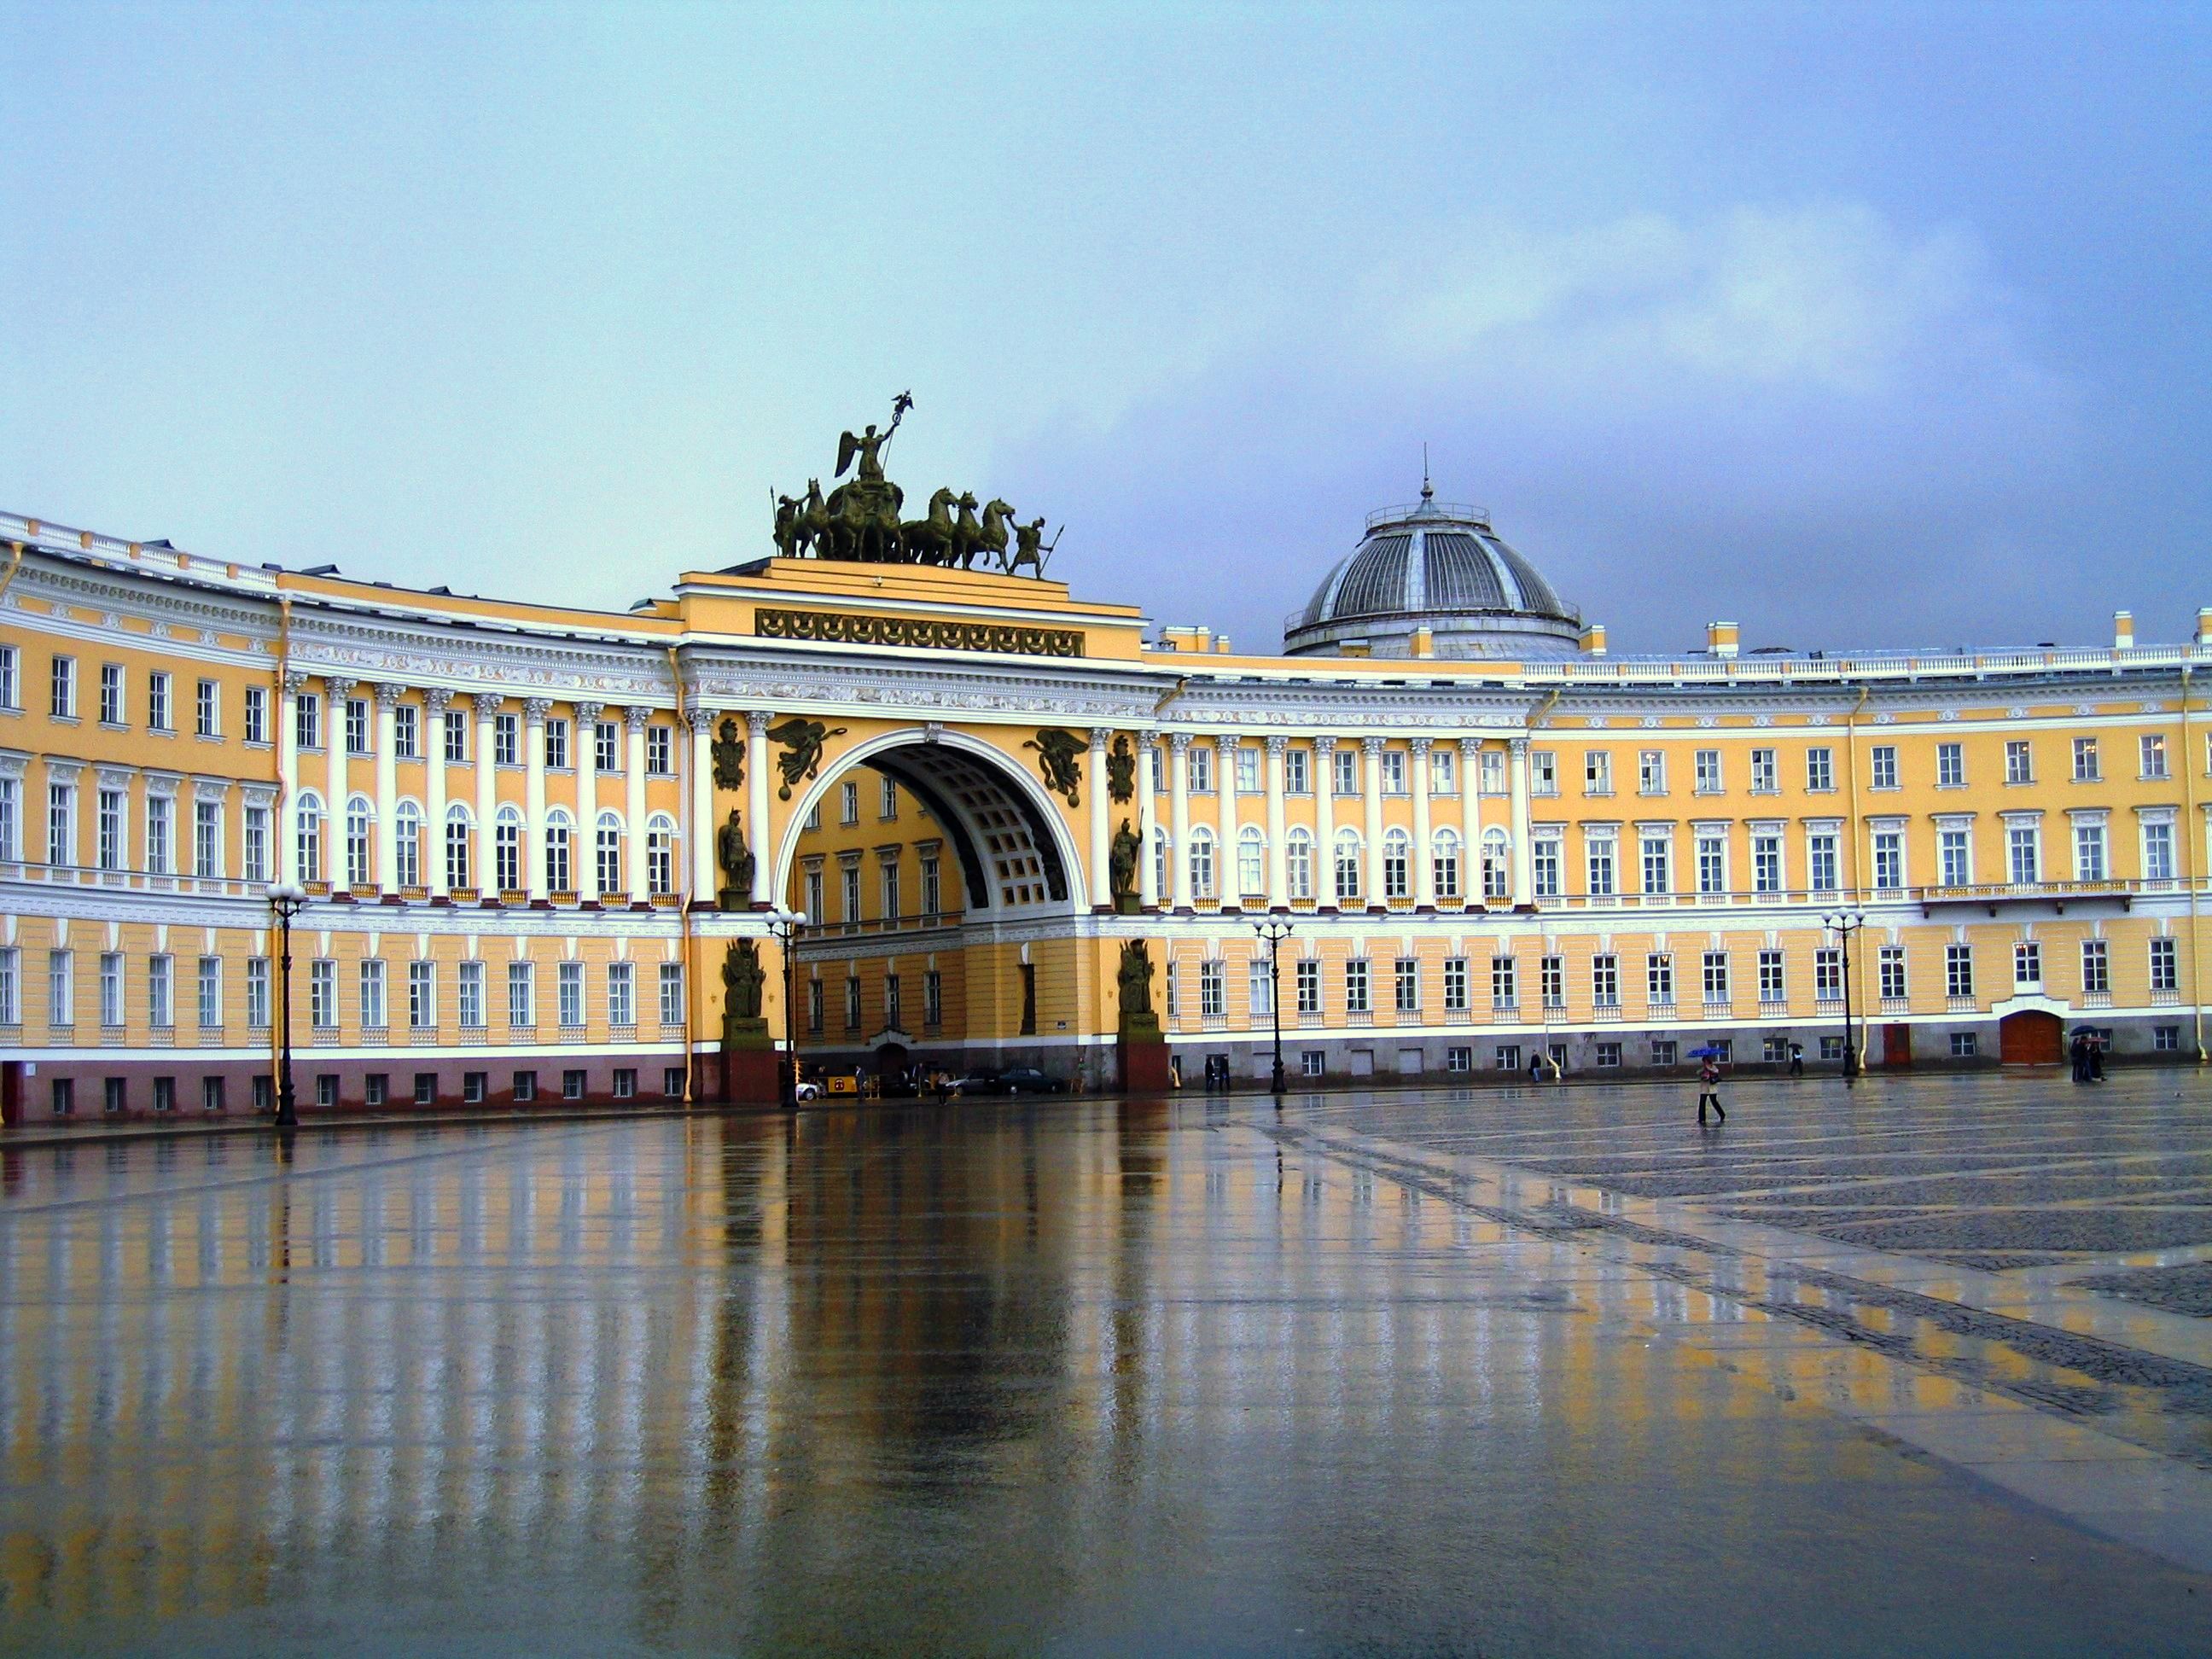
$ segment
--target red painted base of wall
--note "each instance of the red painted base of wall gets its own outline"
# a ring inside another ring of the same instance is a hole
[[[775,1104],[780,1099],[780,1055],[772,1049],[726,1050],[720,1054],[722,1099],[731,1103],[749,1104]]]
[[[1133,1042],[1124,1041],[1118,1044],[1120,1089],[1126,1093],[1164,1092],[1171,1086],[1168,1045],[1164,1042]]]

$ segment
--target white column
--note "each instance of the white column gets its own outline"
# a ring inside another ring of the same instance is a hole
[[[573,853],[578,863],[573,877],[580,904],[598,904],[601,899],[597,862],[597,819],[599,812],[597,775],[597,726],[605,707],[598,702],[579,702],[574,706],[574,733],[579,845]]]
[[[1110,807],[1106,774],[1107,748],[1111,738],[1110,728],[1091,728],[1085,785],[1091,807],[1090,831],[1090,869],[1086,876],[1095,910],[1110,910],[1114,902],[1109,869],[1111,844]]]
[[[646,771],[646,734],[653,710],[641,704],[626,708],[625,829],[628,851],[627,869],[629,895],[632,904],[649,904],[652,897],[647,859],[647,817]]]
[[[477,717],[474,756],[477,820],[472,874],[477,889],[483,898],[497,900],[501,892],[497,867],[495,819],[497,808],[495,716],[506,699],[499,692],[477,692],[474,697]]]
[[[1141,734],[1138,744],[1137,791],[1138,830],[1141,844],[1138,888],[1140,908],[1155,911],[1160,905],[1155,847],[1158,822],[1152,767],[1158,744],[1154,733]]]
[[[1266,823],[1268,840],[1267,896],[1270,908],[1284,908],[1288,903],[1285,837],[1285,757],[1287,738],[1274,733],[1266,738]]]
[[[748,712],[747,831],[749,845],[756,859],[750,902],[757,907],[766,907],[780,902],[781,896],[770,892],[775,872],[775,849],[771,844],[769,780],[769,742],[766,733],[772,717],[769,710]]]
[[[377,823],[376,869],[378,885],[384,893],[396,896],[399,890],[396,851],[397,842],[396,708],[406,689],[399,684],[380,683],[375,689],[375,779]]]
[[[1436,902],[1431,818],[1430,776],[1431,739],[1419,737],[1410,741],[1409,765],[1413,793],[1413,848],[1414,890],[1418,908],[1434,909]]]
[[[695,707],[686,711],[690,733],[687,781],[690,822],[687,830],[690,849],[690,879],[685,902],[689,906],[713,908],[715,902],[714,838],[710,746],[714,716],[710,709]]]
[[[347,805],[349,778],[346,738],[346,703],[358,682],[348,678],[325,678],[327,707],[324,732],[327,765],[325,811],[323,842],[325,872],[334,896],[348,887],[347,848]]]
[[[426,846],[424,851],[428,889],[433,900],[449,897],[446,854],[447,800],[446,721],[453,694],[446,689],[432,689],[425,692]]]
[[[1361,739],[1363,775],[1361,778],[1364,811],[1364,832],[1366,843],[1363,860],[1366,903],[1370,909],[1385,908],[1382,877],[1382,805],[1380,757],[1385,743],[1382,738],[1370,735]]]
[[[534,696],[525,700],[523,738],[526,781],[524,856],[525,886],[533,904],[548,901],[550,895],[546,868],[546,816],[544,725],[552,706],[550,699]]]
[[[1170,865],[1173,908],[1188,911],[1192,906],[1188,836],[1188,750],[1193,738],[1187,732],[1170,733]]]
[[[1334,757],[1338,740],[1334,737],[1324,736],[1314,738],[1313,783],[1316,814],[1316,858],[1315,890],[1318,908],[1333,909],[1338,906],[1334,850]]]
[[[1471,904],[1481,900],[1481,810],[1479,785],[1480,740],[1464,737],[1459,740],[1462,799],[1462,834],[1465,843],[1462,876],[1462,904]]]
[[[276,869],[280,881],[292,884],[299,882],[297,799],[301,786],[297,739],[297,695],[305,684],[306,676],[295,670],[283,674],[278,699],[276,745],[283,808],[276,814],[273,830],[277,841]],[[76,861],[73,849],[70,861]]]
[[[1239,738],[1231,733],[1215,738],[1218,791],[1218,830],[1219,842],[1217,862],[1217,878],[1224,910],[1241,908],[1243,896],[1237,859],[1239,829],[1237,767]]]
[[[1512,902],[1516,908],[1533,903],[1533,857],[1529,781],[1529,740],[1524,737],[1509,739],[1511,818]]]

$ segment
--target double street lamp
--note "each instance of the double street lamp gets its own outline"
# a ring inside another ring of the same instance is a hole
[[[1847,1085],[1854,1083],[1858,1068],[1852,1002],[1852,979],[1850,958],[1850,935],[1863,928],[1866,922],[1863,914],[1851,911],[1836,911],[1823,916],[1824,927],[1838,936],[1841,945],[1841,961],[1844,995],[1844,1073]]]
[[[798,1103],[798,1065],[796,1045],[795,970],[795,939],[809,923],[806,913],[781,909],[772,912],[767,924],[770,935],[778,941],[782,960],[785,1022],[784,1051],[779,1067],[779,1097],[782,1107],[794,1110]]]
[[[1293,933],[1292,923],[1272,914],[1266,921],[1253,923],[1256,936],[1267,945],[1269,952],[1270,1004],[1273,1024],[1273,1052],[1272,1092],[1279,1098],[1285,1093],[1286,1081],[1283,1052],[1280,1008],[1279,963],[1279,945]]]
[[[295,1127],[299,1122],[292,1067],[292,1032],[289,986],[291,963],[290,932],[293,919],[306,907],[309,897],[303,887],[295,882],[273,884],[267,890],[267,901],[278,923],[280,940],[279,1006],[277,1025],[278,1090],[275,1126],[280,1128]]]

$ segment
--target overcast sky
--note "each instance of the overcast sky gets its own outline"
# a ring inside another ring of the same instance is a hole
[[[1067,524],[1055,576],[1266,649],[1376,506],[1413,496],[1425,440],[1440,495],[1489,505],[1497,527],[1627,652],[1680,649],[1715,616],[1740,620],[1747,642],[1826,647],[2106,640],[2117,606],[2151,640],[2179,640],[2212,592],[2210,25],[2192,6],[1102,9],[99,6],[1,0],[0,507],[246,561],[321,563],[404,582],[615,605],[767,549],[769,491],[832,471],[837,434],[916,398],[888,462],[910,503],[947,482]]]

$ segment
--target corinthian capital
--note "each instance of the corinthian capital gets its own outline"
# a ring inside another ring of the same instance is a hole
[[[526,723],[532,725],[542,725],[550,714],[554,703],[551,699],[540,696],[526,698],[524,704]]]
[[[478,715],[488,719],[501,710],[506,701],[505,694],[496,691],[478,691],[472,696]]]
[[[605,712],[605,705],[599,702],[579,702],[574,705],[574,718],[580,726],[597,724]]]
[[[452,703],[455,694],[451,690],[444,688],[432,688],[424,692],[424,705],[427,712],[433,715],[443,714]]]

